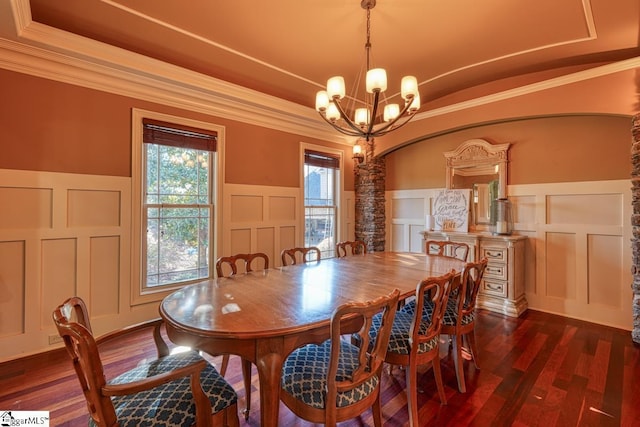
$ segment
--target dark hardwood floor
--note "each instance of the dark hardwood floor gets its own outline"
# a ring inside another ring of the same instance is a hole
[[[629,332],[529,310],[517,320],[480,310],[476,336],[480,351],[479,359],[481,370],[475,370],[472,365],[465,364],[468,393],[458,393],[447,344],[442,346],[442,362],[448,405],[440,405],[431,371],[428,367],[420,371],[419,384],[422,390],[419,399],[421,426],[640,426],[640,348],[633,344]],[[51,426],[84,426],[88,424],[85,403],[68,357],[64,351],[57,351],[0,364],[0,410],[50,410]],[[108,378],[135,365],[140,359],[155,356],[151,337],[136,335],[119,344],[108,343],[100,348]],[[391,427],[407,425],[408,417],[406,404],[404,372],[396,368],[390,375],[385,375],[382,384],[384,426]],[[239,391],[239,406],[244,408],[244,391],[238,357],[232,357],[226,379]],[[246,422],[241,418],[241,426],[259,426],[259,399],[257,375],[254,367],[251,418]],[[281,426],[309,426],[313,424],[300,421],[281,404],[280,421]],[[372,426],[371,413],[367,412],[359,417],[340,426]],[[212,360],[218,366],[220,357]]]

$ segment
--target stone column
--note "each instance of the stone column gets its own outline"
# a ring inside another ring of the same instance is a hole
[[[633,296],[632,308],[633,318],[633,323],[632,338],[635,343],[640,344],[640,113],[632,118],[632,143],[631,156],[632,170],[631,174],[632,192],[632,217],[631,221],[632,229],[632,270],[633,280],[632,284]]]
[[[385,190],[386,164],[384,158],[374,157],[374,146],[373,142],[363,144],[365,148],[365,162],[355,166],[355,238],[364,241],[369,252],[385,251]]]

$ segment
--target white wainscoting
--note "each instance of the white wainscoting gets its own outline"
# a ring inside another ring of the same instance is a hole
[[[222,204],[222,247],[218,250],[219,255],[231,255],[237,253],[262,252],[268,255],[272,267],[281,265],[280,252],[286,248],[304,246],[304,215],[301,189],[290,187],[277,187],[231,184],[225,184]],[[354,192],[344,192],[339,211],[341,228],[338,232],[338,240],[354,237]]]
[[[631,251],[631,183],[627,180],[508,186],[508,197],[512,201],[515,233],[528,236],[526,252],[525,287],[529,308],[629,330],[632,330]],[[420,231],[424,229],[426,216],[430,211],[431,201],[439,189],[387,191],[387,247],[391,250],[422,251]]]
[[[132,307],[130,303],[130,246],[131,178],[10,170],[0,170],[0,280],[0,290],[3,296],[0,302],[0,361],[61,346],[51,317],[53,309],[67,298],[74,295],[82,297],[87,303],[92,314],[92,325],[95,333],[101,334],[121,326],[157,316],[157,305]]]
[[[96,335],[158,316],[158,304],[164,294],[160,293],[143,304],[132,302],[131,257],[132,238],[131,223],[131,178],[0,169],[0,291],[3,297],[0,301],[0,362],[23,356],[61,347],[51,316],[54,308],[70,296],[77,295],[86,301],[91,314],[92,327]],[[222,235],[217,249],[219,253],[233,253],[247,251],[262,251],[267,253],[275,266],[280,265],[280,249],[302,244],[303,213],[300,189],[227,184],[223,186]],[[354,222],[354,192],[345,192],[341,201],[339,239],[353,238]]]

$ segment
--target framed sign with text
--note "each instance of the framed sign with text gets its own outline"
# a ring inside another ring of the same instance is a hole
[[[471,189],[446,189],[440,191],[434,200],[433,209],[433,214],[435,225],[434,229],[441,231],[469,232],[469,227],[470,205]]]

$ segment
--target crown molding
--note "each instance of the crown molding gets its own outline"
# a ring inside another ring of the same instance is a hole
[[[0,66],[6,69],[40,77],[179,108],[282,131],[342,144],[351,144],[352,140],[336,134],[318,115],[313,109],[144,56],[38,23],[31,20],[29,0],[11,0],[11,10],[15,27],[15,37],[0,39],[0,49],[4,52],[0,57]]]
[[[313,109],[160,61],[35,22],[31,18],[29,0],[9,0],[0,4],[0,14],[4,14],[4,28],[0,28],[0,67],[18,72],[165,105],[331,142],[351,145],[355,139],[337,133],[325,123]],[[640,56],[497,93],[418,113],[411,121],[416,122],[549,89],[640,67]]]

